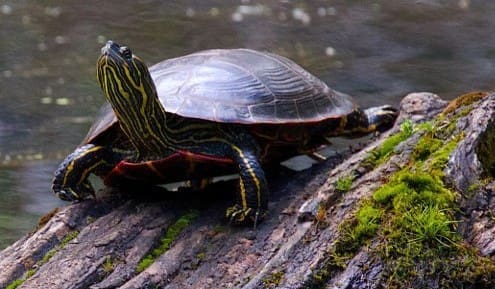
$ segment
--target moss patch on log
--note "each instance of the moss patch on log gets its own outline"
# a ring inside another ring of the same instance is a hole
[[[278,288],[279,285],[284,276],[284,273],[279,271],[277,271],[272,273],[265,278],[263,280],[263,285],[265,289]]]
[[[408,139],[412,135],[414,131],[414,127],[412,121],[406,119],[401,125],[400,131],[397,133],[392,135],[383,141],[383,143],[378,147],[371,151],[365,161],[365,164],[370,167],[373,168],[387,161],[393,153],[396,147],[402,142]]]
[[[336,181],[334,185],[335,190],[340,191],[338,192],[344,193],[350,190],[352,186],[353,182],[353,181],[355,178],[354,174],[349,174],[351,175],[344,176]]]
[[[60,242],[59,244],[47,252],[39,262],[33,267],[38,268],[49,261],[55,254],[57,252],[67,245],[70,241],[77,237],[80,232],[76,230],[68,233]],[[6,289],[14,289],[18,287],[24,283],[28,279],[36,273],[36,269],[30,269],[25,272],[23,277],[15,280],[6,287]]]
[[[397,145],[408,138],[414,132],[420,135],[409,161],[403,168],[390,176],[387,183],[374,192],[371,197],[361,202],[353,216],[340,224],[338,239],[328,252],[325,266],[313,274],[313,278],[308,284],[307,288],[322,288],[335,272],[345,269],[348,263],[361,248],[370,246],[369,252],[379,257],[384,267],[381,283],[387,288],[495,288],[495,265],[492,258],[481,256],[477,250],[464,242],[462,236],[456,231],[458,222],[456,215],[460,210],[457,201],[457,193],[446,187],[443,182],[444,175],[443,170],[450,155],[463,137],[463,133],[453,134],[457,120],[471,111],[471,104],[485,96],[477,93],[473,95],[466,95],[452,104],[433,122],[414,126],[404,125],[398,134],[393,135],[383,142],[382,146],[371,152],[366,162],[376,165],[383,163],[388,160]],[[447,134],[444,125],[447,121],[450,127]]]
[[[186,228],[199,216],[199,212],[195,210],[190,211],[182,216],[173,224],[168,228],[164,236],[160,241],[157,247],[154,249],[140,261],[136,268],[136,272],[139,273],[143,271],[151,265],[155,260],[158,257],[168,250],[173,242],[174,242],[182,231]]]
[[[478,91],[473,91],[475,92],[470,92],[460,96],[450,102],[444,110],[443,109],[442,115],[447,115],[452,113],[456,111],[458,108],[463,106],[469,108],[469,106],[475,102],[480,100],[489,95],[489,93],[488,92]]]

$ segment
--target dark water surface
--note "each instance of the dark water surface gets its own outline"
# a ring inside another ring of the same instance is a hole
[[[149,64],[202,49],[244,47],[275,52],[293,59],[336,89],[354,95],[363,106],[390,103],[396,105],[405,94],[412,91],[432,91],[448,99],[468,91],[493,88],[495,49],[495,2],[478,0],[396,1],[228,1],[203,0],[199,1],[70,1],[0,0],[0,249],[35,227],[38,217],[56,206],[64,205],[50,193],[50,178],[59,161],[82,140],[104,98],[96,83],[95,62],[101,46],[109,39],[128,45]]]

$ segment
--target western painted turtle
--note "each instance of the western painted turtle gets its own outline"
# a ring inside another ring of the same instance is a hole
[[[63,161],[55,173],[52,189],[60,199],[70,201],[84,199],[95,194],[87,176],[93,173],[102,177],[106,185],[115,186],[129,182],[162,183],[206,178],[231,172],[239,172],[239,187],[235,204],[227,209],[226,216],[234,223],[255,223],[263,218],[267,211],[268,189],[262,165],[276,163],[300,152],[315,149],[325,142],[327,136],[360,134],[390,128],[397,115],[397,110],[388,105],[361,110],[350,96],[333,90],[317,78],[287,58],[273,54],[246,49],[223,49],[203,51],[161,62],[149,68],[126,47],[110,41],[102,49],[102,53],[97,62],[97,77],[108,103],[102,107],[99,117],[80,146]]]

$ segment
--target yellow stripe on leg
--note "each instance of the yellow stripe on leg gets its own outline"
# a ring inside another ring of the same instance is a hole
[[[240,192],[242,205],[243,209],[246,209],[247,207],[246,193],[245,188],[244,182],[242,181],[242,177],[240,180]]]
[[[261,186],[260,182],[255,173],[254,170],[249,163],[249,160],[246,159],[244,154],[242,150],[236,146],[232,146],[234,150],[238,153],[241,158],[246,166],[247,170],[251,177],[253,179],[256,186],[257,200],[258,204],[258,208],[262,207],[261,206]],[[245,189],[241,178],[241,187],[242,187],[241,191],[241,195],[243,199],[243,207],[245,208],[247,207],[247,203],[245,203]]]
[[[91,148],[83,151],[72,159],[68,165],[66,169],[67,172],[71,172],[74,170],[75,166],[75,162],[84,157],[88,154],[99,150],[103,148],[100,146],[95,146]],[[64,185],[67,184],[68,173],[66,173],[62,181],[62,186],[66,186]]]

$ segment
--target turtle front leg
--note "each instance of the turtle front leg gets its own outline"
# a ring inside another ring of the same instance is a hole
[[[226,216],[232,224],[245,224],[254,223],[255,225],[264,218],[268,207],[268,188],[264,173],[256,153],[249,149],[243,149],[236,146],[232,146],[234,160],[236,161],[239,167],[239,173],[240,177],[238,193],[236,197],[236,204],[226,210]]]
[[[78,148],[63,161],[55,172],[55,175],[52,184],[52,189],[59,198],[65,201],[70,201],[81,200],[90,196],[95,196],[95,192],[87,177],[92,173],[99,174],[105,173],[112,169],[117,163],[124,159],[125,153],[113,149],[108,147],[100,146],[96,146],[92,144],[88,144]]]

